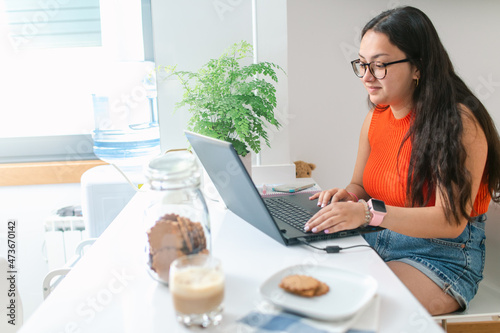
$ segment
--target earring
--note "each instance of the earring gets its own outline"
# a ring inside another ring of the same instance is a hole
[[[419,83],[419,79],[417,77],[416,82],[415,88],[416,87],[418,87]]]

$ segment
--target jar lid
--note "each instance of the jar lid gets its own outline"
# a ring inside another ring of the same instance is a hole
[[[185,185],[195,185],[199,184],[200,173],[196,157],[188,151],[171,151],[159,157],[152,159],[149,163],[145,173],[150,182],[160,182],[171,183],[171,185],[182,183]]]

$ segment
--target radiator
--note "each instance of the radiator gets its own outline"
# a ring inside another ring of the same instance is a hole
[[[77,207],[65,207],[60,209],[55,212],[45,220],[45,254],[48,265],[50,271],[61,268],[75,255],[75,251],[79,243],[83,240],[87,238],[84,221],[81,215],[81,208]],[[65,214],[70,214],[72,210],[73,215],[65,216]]]

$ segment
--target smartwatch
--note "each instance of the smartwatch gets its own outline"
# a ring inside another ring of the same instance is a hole
[[[384,202],[380,200],[374,199],[372,198],[367,202],[369,209],[372,214],[372,218],[369,224],[371,226],[379,226],[382,222],[384,218],[387,213],[386,207]]]

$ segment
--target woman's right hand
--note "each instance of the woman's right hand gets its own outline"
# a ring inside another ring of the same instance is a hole
[[[345,201],[356,201],[356,199],[345,189],[334,188],[316,193],[308,198],[311,200],[318,199],[318,204],[317,202],[318,207],[324,207],[328,204],[332,202]]]

